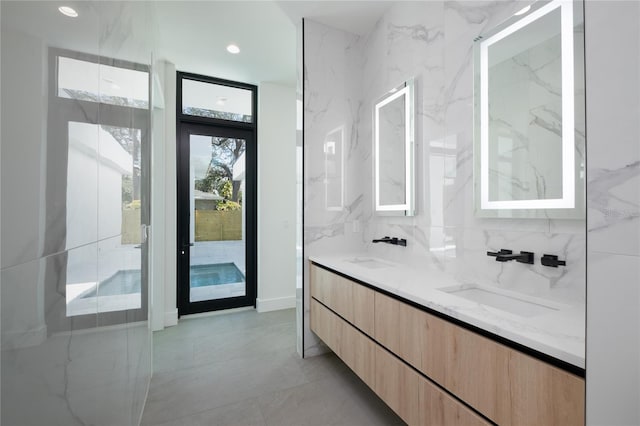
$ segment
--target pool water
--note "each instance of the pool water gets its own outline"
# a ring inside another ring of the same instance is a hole
[[[234,263],[223,263],[221,264],[215,264],[195,265],[191,266],[191,279],[190,284],[192,288],[233,283],[244,282],[245,278],[241,271],[236,266]]]
[[[224,263],[220,264],[214,264],[194,265],[190,267],[191,277],[190,283],[191,287],[201,287],[234,283],[244,282],[245,278],[241,271],[238,269],[234,263]],[[79,297],[86,298],[101,296],[108,296],[141,293],[141,270],[120,270],[100,283],[98,289],[91,290]]]
[[[100,283],[99,288],[90,291],[82,295],[81,298],[87,298],[99,296],[108,296],[141,293],[141,270],[120,270]]]

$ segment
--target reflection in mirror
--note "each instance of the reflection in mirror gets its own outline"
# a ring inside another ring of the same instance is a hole
[[[86,230],[96,226],[96,217],[86,213],[88,206],[98,206],[99,213],[98,276],[95,277],[95,253],[78,250],[69,252],[67,271],[66,300],[66,316],[72,316],[141,308],[140,190],[140,151],[141,129],[127,128],[69,121],[69,133],[67,183],[67,237],[78,246],[84,242]]]
[[[401,214],[409,216],[414,214],[413,150],[414,136],[414,84],[411,80],[391,90],[381,99],[376,104],[374,110],[375,208],[377,213],[390,214]]]
[[[475,46],[476,66],[476,193],[477,213],[482,216],[564,218],[579,218],[584,216],[584,133],[583,126],[584,104],[582,17],[578,7],[568,2],[535,2],[529,11],[515,16],[494,30],[478,38]]]
[[[325,166],[325,206],[328,211],[342,211],[344,202],[344,125],[327,133],[324,144]]]

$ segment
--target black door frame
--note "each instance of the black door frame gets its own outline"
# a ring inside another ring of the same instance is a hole
[[[177,261],[177,307],[179,316],[197,313],[247,306],[255,306],[257,293],[257,86],[177,71],[176,99],[177,155],[177,243],[176,251]],[[209,300],[190,303],[190,241],[189,228],[190,224],[189,175],[190,149],[189,134],[196,134],[237,138],[246,140],[245,160],[246,180],[243,208],[245,216],[245,255],[246,269],[245,274],[246,296]],[[248,123],[182,114],[182,83],[185,79],[250,90],[252,94],[252,122]]]

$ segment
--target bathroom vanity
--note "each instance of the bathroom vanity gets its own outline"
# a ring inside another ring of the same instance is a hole
[[[556,308],[553,313],[537,312],[519,324],[516,315],[453,294],[446,276],[435,273],[419,278],[406,268],[378,259],[362,257],[311,257],[310,271],[311,309],[311,329],[383,400],[408,424],[439,425],[486,425],[490,424],[573,425],[584,424],[585,385],[584,378],[584,355],[572,346],[571,340],[585,340],[570,336],[571,331],[558,324],[556,342],[550,332],[546,339],[535,336],[545,334],[535,327],[565,314],[565,327],[572,322],[566,318],[580,315],[579,310]]]

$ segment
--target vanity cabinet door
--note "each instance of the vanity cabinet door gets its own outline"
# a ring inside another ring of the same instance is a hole
[[[398,301],[392,298],[376,292],[375,297],[375,316],[374,335],[375,340],[416,368],[420,367],[422,350],[426,327],[426,318],[423,312],[407,304]]]
[[[321,302],[347,320],[353,323],[354,318],[353,311],[353,288],[355,284],[349,280],[312,264],[310,267],[310,280],[311,296]]]
[[[429,380],[421,378],[420,385],[420,424],[427,426],[487,426],[491,424],[463,404],[440,389]]]
[[[376,344],[375,355],[375,385],[374,389],[377,395],[391,408],[409,425],[416,425],[420,424],[420,397],[419,390],[421,381],[424,380],[420,375],[386,350]]]

